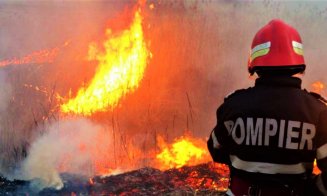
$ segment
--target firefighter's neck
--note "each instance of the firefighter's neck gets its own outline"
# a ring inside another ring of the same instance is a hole
[[[285,78],[289,77],[291,78],[293,77],[301,79],[303,75],[303,73],[291,74],[286,73],[284,74],[272,74],[266,73],[264,74],[257,74],[257,77],[260,78],[278,78],[280,77]]]

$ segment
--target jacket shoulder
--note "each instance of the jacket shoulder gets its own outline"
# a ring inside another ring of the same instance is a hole
[[[236,91],[229,93],[226,97],[225,95],[224,101],[228,101],[227,100],[238,95],[240,95],[244,93],[250,89],[251,88],[246,88],[248,89],[242,89],[234,90]]]
[[[307,94],[308,92],[308,94],[321,102],[326,105],[327,103],[327,99],[322,96],[319,94],[314,92],[310,92],[305,89],[304,90]]]

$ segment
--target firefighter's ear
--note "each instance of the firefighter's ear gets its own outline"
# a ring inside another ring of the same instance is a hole
[[[257,73],[253,73],[255,74],[249,74],[249,79],[252,80],[256,80],[259,76],[258,77]]]
[[[304,71],[300,73],[298,73],[293,75],[293,77],[302,78],[304,75]]]

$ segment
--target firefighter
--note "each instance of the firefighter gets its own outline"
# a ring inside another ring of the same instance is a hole
[[[253,40],[248,65],[248,70],[251,75],[258,74],[254,87],[238,90],[224,99],[224,103],[217,109],[217,124],[211,133],[208,142],[208,148],[214,161],[228,165],[230,169],[230,181],[226,195],[255,195],[267,196],[272,195],[276,196],[289,195],[327,195],[327,112],[326,101],[319,94],[311,93],[301,89],[301,80],[299,76],[306,68],[303,55],[303,47],[301,39],[297,30],[279,19],[274,19],[258,31]],[[315,158],[321,174],[316,176],[312,174]]]

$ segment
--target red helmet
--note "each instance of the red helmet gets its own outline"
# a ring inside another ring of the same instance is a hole
[[[251,48],[251,52],[250,57],[248,63],[248,69],[251,74],[255,72],[260,69],[264,70],[281,69],[289,69],[296,68],[300,71],[304,71],[305,67],[304,59],[303,54],[303,47],[300,35],[299,34],[296,29],[295,29],[281,20],[277,19],[274,19],[257,32],[253,40]]]

